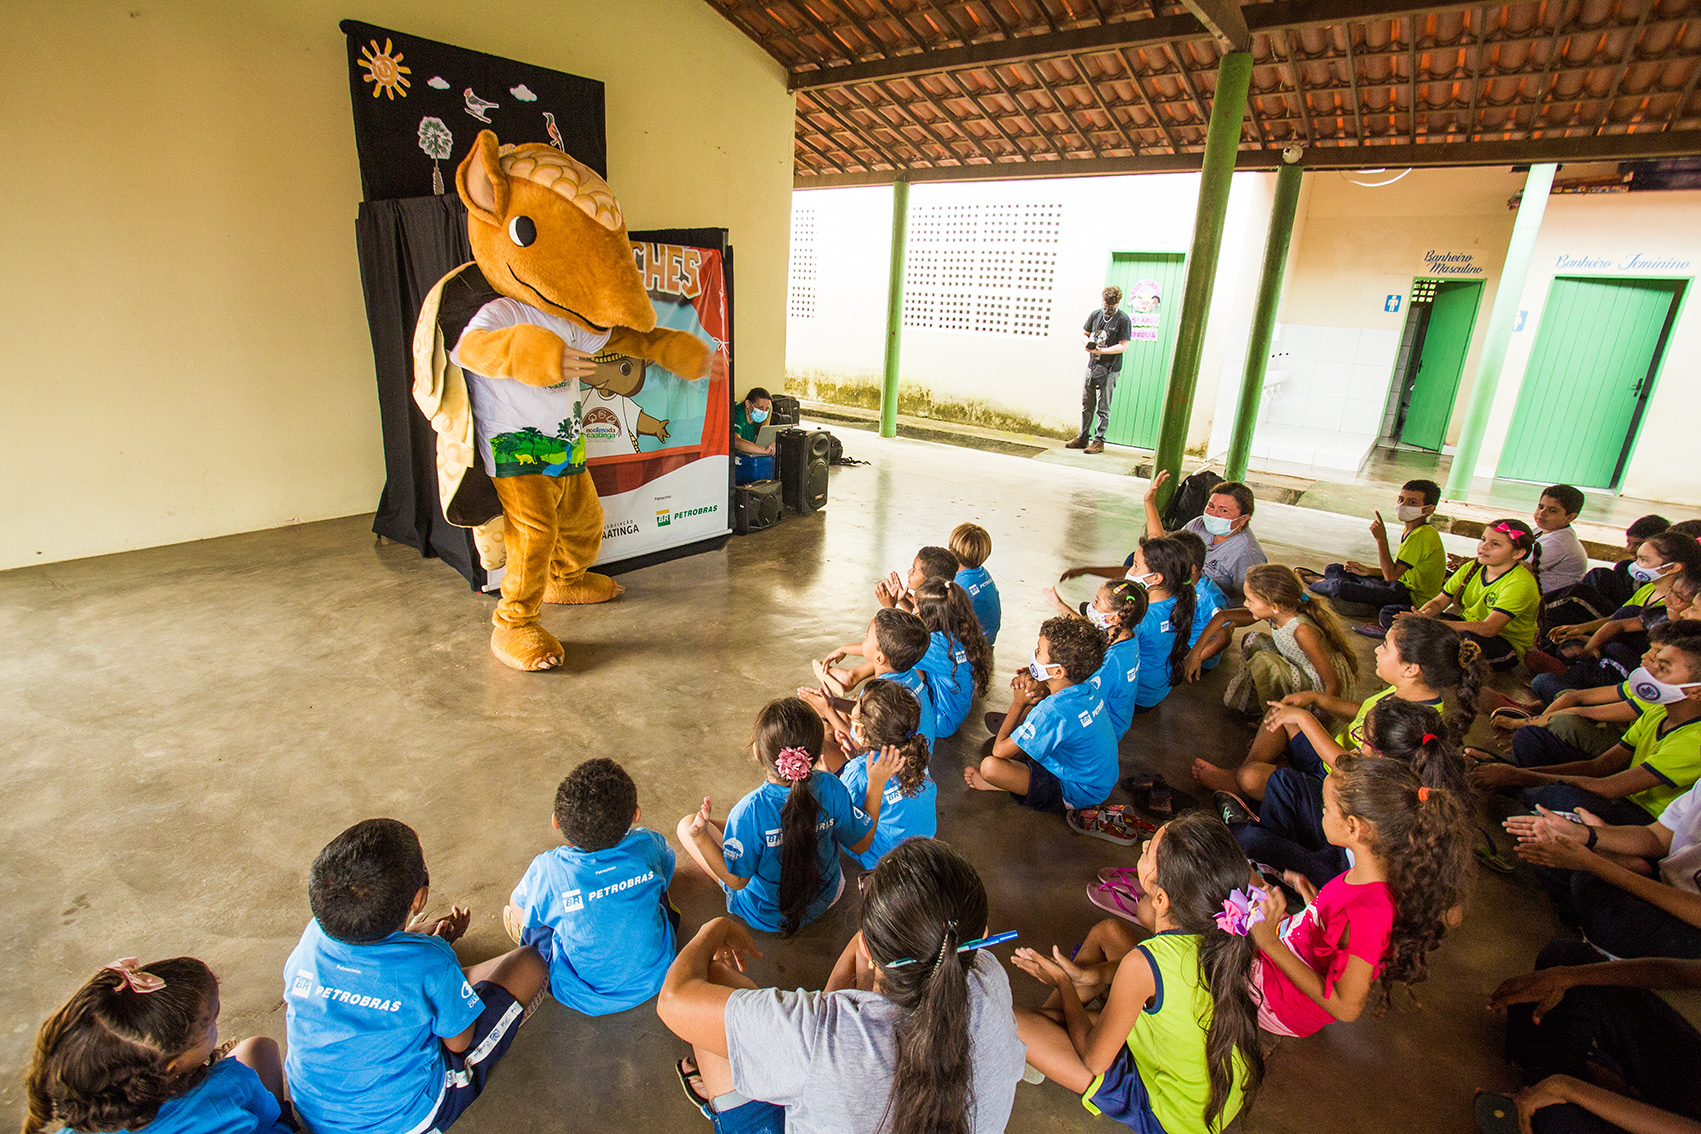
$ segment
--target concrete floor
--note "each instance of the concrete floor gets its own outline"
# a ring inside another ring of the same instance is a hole
[[[318,848],[351,822],[381,814],[403,819],[421,832],[439,905],[471,905],[475,921],[459,949],[468,964],[506,948],[499,909],[532,856],[555,843],[548,822],[555,784],[575,762],[595,754],[619,758],[637,779],[646,824],[665,832],[708,793],[720,814],[758,781],[745,745],[756,708],[809,678],[808,660],[864,632],[874,581],[967,518],[990,529],[1005,615],[994,708],[1045,612],[1040,592],[1067,564],[1120,560],[1137,534],[1142,482],[1003,455],[853,433],[846,442],[870,466],[833,470],[828,509],[704,555],[631,573],[617,605],[548,612],[545,622],[568,644],[569,666],[547,675],[520,675],[493,661],[486,648],[490,600],[470,594],[452,570],[399,545],[374,543],[364,516],[0,574],[0,696],[10,731],[0,787],[0,900],[17,930],[1,961],[0,1127],[20,1121],[19,1079],[37,1026],[95,967],[117,956],[200,955],[222,977],[224,1035],[284,1034],[280,969],[308,916],[305,873]],[[1464,925],[1436,955],[1418,1008],[1401,995],[1389,1014],[1281,1045],[1244,1131],[1380,1130],[1469,1131],[1472,1087],[1510,1085],[1486,994],[1560,930],[1538,892],[1518,879],[1483,876]],[[593,1021],[550,1003],[528,1027],[459,1131],[707,1130],[679,1096],[670,1064],[682,1051],[648,1007]],[[959,771],[983,738],[978,714],[935,754],[942,835],[978,863],[991,892],[994,930],[1017,928],[1028,945],[1073,944],[1099,916],[1083,893],[1098,866],[1133,862],[1131,851],[1072,835],[1061,821],[964,788]],[[1122,745],[1125,768],[1160,770],[1182,783],[1193,755],[1234,763],[1251,732],[1225,718],[1218,699],[1235,661],[1140,719]],[[1362,519],[1264,505],[1255,526],[1275,561],[1315,565],[1372,551]],[[849,902],[787,943],[771,938],[755,976],[779,985],[819,987],[855,921]],[[1107,1129],[1058,1086],[1021,1088],[1012,1131]],[[724,910],[717,890],[684,864],[673,887],[689,927]],[[1041,987],[1012,970],[1018,1002],[1038,1002]]]

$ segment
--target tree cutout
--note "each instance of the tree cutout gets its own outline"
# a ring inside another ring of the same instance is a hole
[[[451,131],[439,117],[427,116],[421,119],[418,129],[418,145],[433,161],[433,193],[441,196],[445,189],[438,162],[452,157],[453,139]]]

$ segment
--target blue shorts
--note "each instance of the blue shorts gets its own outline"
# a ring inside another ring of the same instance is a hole
[[[1064,814],[1067,809],[1062,790],[1062,783],[1056,775],[1037,761],[1024,754],[1015,758],[1029,768],[1030,785],[1026,794],[1009,793],[1019,804],[1032,809],[1060,814]]]
[[[712,1105],[707,1112],[717,1134],[785,1134],[785,1108],[759,1100],[751,1100],[723,1113],[714,1111]]]
[[[1304,732],[1298,732],[1288,741],[1288,755],[1290,766],[1306,775],[1319,780],[1323,779],[1327,773],[1326,766],[1310,740]]]
[[[1111,1117],[1141,1134],[1166,1134],[1152,1108],[1150,1097],[1130,1052],[1125,1046],[1120,1049],[1114,1062],[1104,1074],[1096,1078],[1082,1097],[1083,1105],[1093,1114]]]
[[[446,1052],[448,1063],[445,1091],[428,1129],[432,1134],[445,1130],[457,1120],[483,1091],[490,1070],[505,1053],[518,1030],[524,1008],[507,990],[494,982],[480,981],[474,986],[484,1006],[473,1026],[472,1042],[464,1053]]]

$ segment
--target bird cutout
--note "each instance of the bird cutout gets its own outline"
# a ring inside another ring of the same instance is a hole
[[[546,121],[547,131],[551,144],[561,151],[566,152],[563,138],[557,126],[554,115],[550,112],[544,110],[542,114]]]
[[[440,196],[446,191],[438,162],[452,157],[453,139],[451,131],[439,117],[427,116],[421,119],[418,129],[418,145],[433,161],[433,193]]]
[[[465,112],[482,122],[490,123],[491,119],[487,116],[485,112],[499,107],[499,103],[489,101],[479,98],[470,87],[464,89]]]

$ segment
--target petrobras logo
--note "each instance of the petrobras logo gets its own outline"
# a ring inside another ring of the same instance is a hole
[[[654,880],[656,876],[652,870],[641,875],[629,878],[600,889],[591,891],[587,896],[587,900],[594,900],[616,894]]]
[[[726,837],[723,841],[722,847],[723,857],[730,862],[741,858],[745,852],[741,840],[731,837]]]
[[[771,849],[781,847],[782,837],[782,833],[781,829],[771,829],[764,832],[764,842],[766,846]]]
[[[566,890],[562,895],[562,899],[564,911],[569,913],[584,910],[584,900],[579,889]]]
[[[294,978],[290,991],[290,995],[306,999],[312,995],[313,985],[313,978],[311,972],[304,970],[298,970]]]
[[[348,1004],[353,1007],[383,1012],[399,1012],[401,1005],[400,1000],[391,1000],[321,985],[316,989],[317,998],[331,1002]],[[300,986],[301,979],[306,973],[300,973],[297,978],[296,987]],[[297,990],[292,987],[292,994]],[[300,995],[311,995],[309,992]]]
[[[670,526],[671,521],[671,510],[665,509],[656,511],[656,523],[658,528]]]
[[[1085,711],[1078,714],[1079,723],[1084,727],[1090,726],[1092,722],[1094,714],[1088,711]]]

